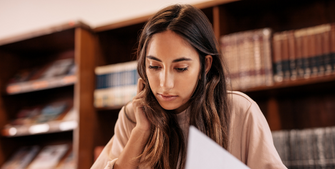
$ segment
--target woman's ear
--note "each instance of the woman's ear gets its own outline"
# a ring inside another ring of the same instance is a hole
[[[206,75],[208,73],[212,65],[212,63],[213,59],[211,55],[207,55],[205,58],[205,67]]]

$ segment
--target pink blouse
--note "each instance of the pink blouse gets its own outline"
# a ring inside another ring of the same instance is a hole
[[[274,146],[270,129],[264,116],[256,103],[246,95],[240,92],[231,91],[227,93],[230,100],[231,110],[231,119],[229,135],[229,142],[228,151],[252,169],[284,169],[286,168],[282,162]],[[132,129],[136,126],[126,116],[124,111],[125,107],[123,107],[120,112],[115,127],[115,134],[107,144],[91,168],[92,169],[112,169],[115,162],[125,146],[130,136]],[[189,127],[189,111],[185,110],[177,115],[178,122],[186,139],[187,139]],[[128,116],[135,121],[131,103],[126,106]],[[140,166],[139,166],[139,169],[146,169]]]

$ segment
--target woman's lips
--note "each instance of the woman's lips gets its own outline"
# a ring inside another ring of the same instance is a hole
[[[159,96],[161,100],[166,101],[171,101],[177,98],[179,96],[175,95],[170,95],[162,94],[158,94],[158,96]]]

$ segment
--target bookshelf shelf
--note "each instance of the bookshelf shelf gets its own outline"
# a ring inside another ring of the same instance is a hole
[[[39,134],[46,134],[62,132],[67,131],[71,131],[77,128],[77,121],[72,120],[70,121],[49,121],[51,122],[37,124],[20,126],[15,126],[7,127],[2,130],[2,135],[6,137],[10,137],[29,136]]]
[[[118,105],[120,106],[115,106],[101,107],[96,108],[97,111],[101,111],[112,110],[119,110],[125,105]]]
[[[330,84],[330,85],[334,84],[335,80],[335,74],[331,74],[333,75],[329,75],[321,77],[311,77],[307,79],[301,79],[278,82],[273,85],[269,86],[262,86],[251,88],[246,89],[242,89],[239,91],[248,92],[255,92],[268,91],[282,89],[294,88],[299,87],[313,85]]]
[[[40,79],[31,81],[16,83],[11,84],[7,85],[6,89],[7,93],[8,94],[12,95],[13,94],[17,94],[30,92],[43,90],[66,86],[70,85],[74,85],[76,81],[76,76],[74,75],[65,75],[67,76],[63,76],[45,79]]]

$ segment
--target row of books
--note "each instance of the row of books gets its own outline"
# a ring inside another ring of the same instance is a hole
[[[60,86],[69,85],[74,84],[76,80],[76,76],[74,75],[76,70],[76,66],[74,62],[74,52],[75,51],[71,50],[60,53],[56,55],[56,59],[44,65],[45,66],[27,68],[18,70],[13,77],[9,81],[6,90],[8,94],[14,94],[27,92],[44,89],[52,88]]]
[[[275,82],[280,82],[284,80],[294,80],[298,78],[307,78],[328,75],[334,73],[335,71],[335,23],[331,24],[326,24],[295,30],[291,30],[282,32],[274,33],[273,38],[273,52],[274,78]]]
[[[318,168],[335,168],[335,127],[326,127],[324,128],[319,128],[298,130],[280,131],[275,131],[272,133],[275,146],[283,162],[289,169]]]
[[[271,42],[272,30],[268,28],[253,30],[242,32],[235,33],[227,35],[221,37],[220,41],[221,51],[229,71],[229,79],[232,86],[234,90],[251,88],[253,87],[265,85],[272,85],[273,83],[272,61],[271,56]]]
[[[335,73],[335,23],[331,23],[300,29],[273,33],[271,29],[267,28],[234,33],[222,36],[220,42],[221,51],[229,71],[229,80],[234,90],[244,90],[250,88],[261,86],[267,86],[277,82],[281,82],[289,80],[304,79],[329,75]]]
[[[97,67],[95,70],[96,76],[96,88],[94,94],[94,99],[95,97],[94,103],[96,108],[110,107],[119,106],[123,105],[128,102],[136,95],[137,89],[137,81],[139,77],[137,71],[137,61],[130,61],[132,62],[127,62]]]
[[[51,101],[46,104],[22,108],[17,114],[16,112],[16,117],[7,124],[6,124],[2,130],[2,135],[9,137],[27,135],[56,132],[72,130],[76,128],[77,124],[76,119],[76,113],[73,107],[73,98],[62,98],[62,99]]]
[[[10,157],[10,159],[5,162],[1,167],[1,169],[76,169],[76,166],[72,150],[70,144],[56,144],[54,145],[48,145],[42,148],[41,146],[37,145],[21,147]]]

